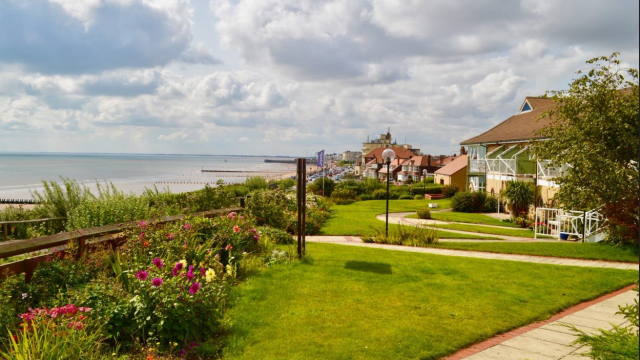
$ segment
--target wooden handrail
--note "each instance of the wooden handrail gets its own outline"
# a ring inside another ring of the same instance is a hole
[[[82,245],[84,241],[90,238],[121,232],[125,230],[137,227],[141,221],[132,221],[130,222],[115,224],[72,231],[38,238],[22,240],[15,240],[4,242],[0,242],[0,259],[29,253],[40,250],[53,248],[66,245],[69,241],[76,240]],[[243,208],[240,207],[236,208],[227,208],[188,214],[192,216],[197,216],[210,217],[231,212],[243,212]],[[176,221],[184,217],[184,215],[177,215],[145,220],[147,223],[160,224],[167,223]]]
[[[20,220],[4,221],[0,221],[0,225],[19,224],[30,223],[41,222],[57,220],[62,220],[67,219],[64,217],[58,217],[54,218],[35,219],[31,220]]]

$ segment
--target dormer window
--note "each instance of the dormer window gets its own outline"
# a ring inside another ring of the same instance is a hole
[[[525,101],[525,102],[520,112],[522,113],[523,112],[531,111],[532,109],[532,108],[528,102],[529,101]]]

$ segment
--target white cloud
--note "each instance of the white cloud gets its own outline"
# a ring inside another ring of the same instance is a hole
[[[185,140],[189,135],[185,133],[181,132],[177,132],[167,135],[162,135],[158,136],[157,140],[166,140],[170,141],[175,140]]]

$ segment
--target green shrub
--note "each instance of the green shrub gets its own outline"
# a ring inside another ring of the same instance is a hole
[[[335,200],[334,201],[339,199],[355,201],[357,198],[358,194],[354,190],[348,189],[337,189],[332,192],[331,198]]]
[[[318,178],[312,183],[307,187],[308,192],[317,195],[325,196],[330,197],[335,188],[336,184],[334,181],[328,178]]]
[[[498,211],[498,207],[499,201],[497,197],[493,196],[487,196],[485,202],[484,206],[482,211],[487,213],[492,212],[496,212]]]
[[[442,192],[443,186],[438,184],[429,184],[429,185],[425,187],[426,186],[417,185],[413,187],[410,189],[410,193],[415,195],[436,194],[441,194]]]
[[[369,195],[373,195],[373,194],[376,190],[385,189],[386,189],[386,184],[385,184],[377,179],[369,178],[363,178],[363,183],[366,189],[365,193]]]
[[[378,200],[382,200],[387,198],[387,191],[384,189],[376,189],[372,194],[372,198]]]
[[[415,200],[423,200],[424,198],[424,196],[420,195],[416,195],[412,198]]]
[[[251,193],[251,197],[246,200],[246,210],[248,214],[254,218],[259,226],[270,226],[275,228],[284,230],[289,226],[290,220],[289,211],[293,211],[294,204],[288,200],[285,194],[279,190],[258,190]]]
[[[431,219],[431,212],[429,208],[427,207],[423,208],[422,208],[417,211],[418,218],[423,219]]]
[[[151,217],[151,210],[146,199],[132,194],[126,195],[120,192],[116,193],[110,194],[94,199],[84,201],[68,213],[67,230],[69,231],[132,221],[146,219]]]
[[[354,180],[343,180],[336,184],[335,189],[334,191],[341,190],[350,190],[354,191],[357,195],[361,195],[365,193],[366,191],[366,187],[364,183],[360,181]]]
[[[43,181],[43,193],[41,193],[35,189],[32,193],[34,200],[39,203],[37,210],[42,218],[53,217],[67,217],[70,212],[85,201],[93,197],[86,186],[78,184],[77,181],[61,177],[62,185],[52,181]]]
[[[292,189],[296,184],[295,180],[288,178],[286,179],[284,179],[277,182],[278,189],[279,189],[286,192]]]
[[[267,181],[264,177],[256,176],[251,176],[246,178],[246,180],[244,184],[249,190],[250,191],[261,190],[269,189],[269,185]]]
[[[372,197],[374,196],[364,194],[362,196],[361,194],[359,198],[360,200],[361,201],[366,201],[375,199]]]
[[[414,226],[398,225],[400,226],[389,228],[389,236],[387,237],[383,228],[377,228],[371,233],[362,237],[362,241],[369,243],[373,242],[377,243],[397,245],[416,246],[425,246],[428,244],[433,244],[438,243],[439,239],[437,231],[435,229],[419,226]]]
[[[413,196],[406,194],[401,194],[403,195],[399,195],[398,199],[403,200],[413,200]]]
[[[534,203],[534,191],[532,183],[513,180],[507,181],[507,187],[504,191],[504,194],[510,207],[512,217],[523,213],[527,213],[530,205]]]
[[[638,298],[636,297],[633,304],[623,306],[619,306],[619,310],[616,314],[624,315],[625,319],[630,323],[626,326],[613,326],[613,330],[599,330],[599,333],[592,334],[588,334],[574,326],[569,326],[578,334],[578,338],[574,343],[586,347],[590,350],[583,355],[596,360],[607,360],[611,359],[622,360],[634,360],[640,358],[640,353],[638,345],[640,338],[638,329],[639,323],[639,307]],[[638,288],[634,289],[637,293]]]
[[[258,227],[256,229],[260,235],[261,239],[265,239],[264,240],[274,244],[294,244],[294,239],[291,234],[290,234],[285,231],[269,227]]]
[[[461,190],[457,185],[451,184],[452,185],[447,185],[442,188],[442,194],[444,198],[450,198],[452,197]]]
[[[486,192],[473,192],[461,191],[454,195],[451,199],[451,204],[453,211],[460,212],[466,212],[470,213],[483,211],[486,199]]]

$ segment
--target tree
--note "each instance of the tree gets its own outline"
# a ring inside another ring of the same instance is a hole
[[[639,143],[638,139],[639,113],[638,69],[622,69],[617,52],[608,57],[604,56],[586,61],[592,67],[585,72],[578,71],[579,77],[570,84],[569,90],[549,92],[555,102],[554,108],[540,117],[550,117],[550,124],[539,132],[546,139],[535,142],[533,151],[538,159],[548,159],[554,165],[568,164],[567,170],[553,180],[560,186],[555,198],[566,207],[578,210],[590,210],[602,207],[603,214],[609,221],[609,240],[617,239],[638,244],[638,210],[639,206],[638,187],[638,165]]]
[[[523,213],[527,213],[530,205],[534,203],[534,190],[530,183],[520,181],[512,180],[507,182],[507,186],[504,192],[504,194],[510,206],[511,215],[515,217]]]

